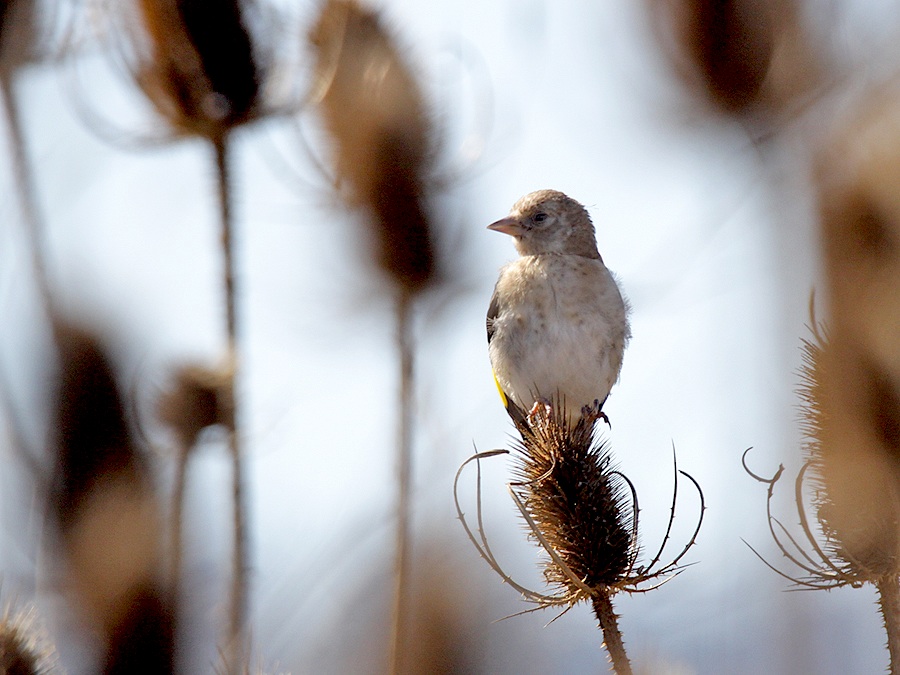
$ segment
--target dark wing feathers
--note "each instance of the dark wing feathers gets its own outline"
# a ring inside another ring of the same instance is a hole
[[[517,405],[501,387],[495,376],[495,380],[508,414],[519,429],[527,429],[527,417],[524,410]],[[490,344],[495,331],[494,326],[494,322],[500,312],[500,303],[496,288],[491,299],[486,318],[486,325],[488,344]]]
[[[489,345],[494,335],[494,322],[500,311],[500,305],[497,292],[494,290],[488,310],[486,320],[487,337]]]

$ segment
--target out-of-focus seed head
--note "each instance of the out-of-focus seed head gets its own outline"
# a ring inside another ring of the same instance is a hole
[[[57,661],[56,653],[43,630],[38,624],[33,610],[28,610],[15,612],[8,605],[0,616],[0,673],[7,675],[50,675],[56,671]]]
[[[593,432],[595,417],[583,415],[574,426],[568,425],[564,409],[560,408],[549,413],[539,412],[530,425],[523,425],[516,469],[519,479],[515,485],[522,496],[527,511],[543,536],[578,579],[589,587],[612,586],[625,579],[633,567],[636,548],[632,541],[634,515],[624,480],[612,469],[609,451],[605,444],[595,442]],[[547,562],[544,574],[548,581],[565,589],[573,597],[583,597],[583,592],[553,560]]]
[[[858,575],[868,578],[900,573],[900,331],[900,201],[895,187],[900,179],[900,99],[894,86],[868,105],[834,140],[823,157],[818,175],[824,267],[829,307],[829,340],[816,354],[814,391],[818,402],[818,437],[812,447],[821,479],[819,517],[840,558],[848,563]]]
[[[826,79],[822,53],[815,47],[794,0],[648,0],[648,7],[662,43],[684,83],[720,111],[732,115],[739,115],[763,127],[764,132],[801,108],[802,102]]]
[[[686,4],[686,41],[689,53],[700,72],[710,96],[723,108],[730,111],[740,110],[752,102],[759,93],[768,70],[773,50],[773,19],[766,4],[757,0],[694,0]]]
[[[0,71],[8,73],[24,63],[37,56],[41,49],[38,43],[38,26],[40,19],[36,0],[0,0]]]
[[[59,528],[61,555],[67,588],[78,611],[98,631],[106,645],[106,673],[136,672],[128,667],[121,668],[114,664],[169,663],[169,668],[153,672],[172,672],[171,611],[151,613],[146,590],[159,588],[161,528],[159,507],[151,486],[148,468],[130,434],[114,370],[98,337],[57,320],[55,333],[61,369],[56,403],[56,468],[51,490],[50,509]],[[139,655],[136,650],[149,639],[161,649]],[[170,607],[169,600],[160,594],[160,602]]]
[[[57,331],[61,371],[57,393],[55,426],[57,437],[55,449],[56,475],[53,485],[51,509],[64,532],[79,518],[84,504],[91,498],[100,483],[121,477],[128,481],[137,480],[143,470],[142,462],[132,441],[113,369],[99,340],[91,334],[74,327],[60,324]]]
[[[174,631],[175,617],[170,597],[159,585],[151,583],[139,583],[129,591],[129,595],[122,599],[123,612],[108,639],[103,670],[103,675],[128,675],[139,672],[156,673],[174,673],[175,656],[174,649]]]
[[[233,399],[230,389],[232,379],[228,369],[213,369],[193,365],[180,368],[173,374],[170,388],[161,395],[157,404],[158,418],[178,436],[183,448],[188,449],[194,446],[200,433],[206,428],[219,424],[231,428],[233,423]]]
[[[435,276],[436,264],[428,213],[427,184],[432,161],[430,124],[421,90],[394,39],[384,27],[378,15],[352,0],[327,0],[309,36],[316,58],[313,101],[317,104],[332,141],[334,169],[339,184],[350,203],[367,210],[375,227],[374,237],[377,263],[399,287],[412,292],[419,290]]]
[[[203,136],[214,140],[222,137],[233,127],[249,121],[258,113],[262,73],[245,19],[245,0],[136,0],[141,30],[135,31],[138,50],[137,81],[158,111],[178,133]]]

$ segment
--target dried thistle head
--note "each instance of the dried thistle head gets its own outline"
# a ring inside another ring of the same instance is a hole
[[[158,503],[151,485],[148,466],[132,438],[112,366],[98,337],[57,320],[55,324],[61,371],[56,408],[56,471],[51,490],[50,509],[58,526],[66,581],[75,605],[105,639],[108,665],[124,657],[118,651],[123,641],[130,645],[136,638],[128,636],[134,631],[165,636],[171,633],[171,617],[158,617],[140,609],[145,590],[159,588],[162,527]],[[135,672],[110,666],[105,672]],[[172,639],[161,647],[171,651]]]
[[[865,576],[900,573],[900,333],[896,330],[900,322],[900,199],[895,188],[900,176],[900,102],[894,86],[868,105],[829,146],[819,171],[821,227],[829,312],[829,340],[818,355],[817,392],[820,415],[816,449],[821,478],[822,503],[819,512],[829,533],[838,543],[840,557]]]
[[[719,110],[729,114],[749,115],[757,122],[772,123],[775,116],[814,88],[822,78],[820,55],[812,47],[812,42],[805,29],[796,2],[780,0],[649,0],[649,7],[656,27],[682,80]]]
[[[0,72],[7,74],[11,73],[14,69],[37,56],[42,48],[37,44],[38,38],[38,25],[41,17],[37,4],[37,0],[3,0],[0,4]]]
[[[151,582],[137,584],[129,590],[129,595],[122,599],[123,612],[113,630],[107,637],[106,655],[103,670],[104,675],[126,675],[137,672],[172,673],[175,667],[174,635],[175,619],[173,605],[170,595],[158,584]]]
[[[538,531],[578,580],[589,588],[616,586],[627,577],[635,562],[634,516],[627,486],[623,478],[612,469],[609,447],[595,441],[593,431],[596,418],[583,414],[574,425],[570,425],[562,409],[548,411],[538,411],[522,429],[522,443],[517,452],[515,468],[518,479],[513,485]],[[552,559],[547,562],[544,573],[548,582],[561,588],[572,597],[584,597],[583,589],[574,583],[569,573]]]
[[[139,26],[132,26],[137,55],[136,80],[157,110],[178,133],[218,140],[234,127],[252,120],[260,111],[259,97],[264,68],[260,64],[246,21],[248,0],[133,0],[137,3],[132,18]]]
[[[423,96],[416,80],[394,39],[384,27],[378,14],[363,7],[354,0],[327,0],[308,37],[316,58],[313,99],[322,116],[333,145],[334,168],[338,183],[351,203],[368,211],[375,229],[378,265],[404,290],[417,291],[435,276],[435,260],[427,206],[427,178],[432,165],[431,130]]]
[[[42,628],[37,623],[34,608],[21,611],[14,611],[11,606],[7,605],[0,616],[0,673],[7,675],[50,675],[56,671],[57,661],[56,653]]]
[[[231,390],[232,377],[229,368],[214,369],[195,365],[187,365],[177,369],[173,374],[170,386],[160,397],[157,403],[157,413],[159,418],[178,438],[183,448],[188,449],[194,446],[201,432],[208,427],[220,424],[228,428],[233,428],[233,398]]]
[[[128,483],[140,482],[145,468],[142,459],[133,443],[113,368],[99,339],[86,331],[58,321],[56,331],[61,369],[55,408],[55,428],[57,436],[55,446],[56,476],[52,484],[51,510],[64,533],[77,521],[85,505],[93,496],[101,484],[120,479]]]
[[[667,530],[659,549],[649,562],[639,564],[637,493],[625,475],[612,467],[609,447],[595,437],[596,422],[604,417],[597,404],[582,409],[581,417],[569,416],[564,406],[538,406],[516,425],[523,439],[516,449],[515,470],[518,480],[509,484],[509,490],[529,532],[549,556],[544,573],[548,582],[559,589],[557,593],[549,595],[530,590],[508,576],[494,556],[481,523],[480,500],[480,468],[477,489],[479,496],[478,528],[470,528],[459,500],[458,483],[467,464],[509,452],[500,450],[477,453],[464,462],[457,472],[454,484],[454,497],[458,516],[467,535],[482,557],[511,586],[539,607],[571,606],[582,600],[608,600],[615,592],[641,593],[653,590],[681,571],[681,560],[695,543],[703,521],[705,502],[699,484],[688,474],[675,468],[675,486]],[[682,550],[666,564],[660,562],[667,546],[675,518],[679,474],[689,479],[700,497],[700,513],[694,532]]]

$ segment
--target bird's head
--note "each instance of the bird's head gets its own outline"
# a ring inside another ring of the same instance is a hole
[[[537,255],[549,253],[576,255],[592,258],[600,258],[597,248],[593,224],[587,211],[580,203],[560,192],[552,190],[542,190],[526,195],[514,204],[508,216],[489,225],[488,229],[511,235],[514,239],[516,248],[521,255]]]

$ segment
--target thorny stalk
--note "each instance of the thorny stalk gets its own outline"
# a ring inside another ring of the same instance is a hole
[[[231,399],[226,406],[225,418],[232,469],[233,526],[234,530],[232,592],[225,650],[225,663],[237,674],[248,655],[247,632],[249,552],[243,454],[236,402],[237,398],[236,383],[238,373],[236,292],[231,183],[229,171],[228,137],[224,134],[213,141],[217,172],[221,230],[221,242],[224,259],[224,286],[226,306],[226,323],[230,364],[230,379],[228,390],[231,394]]]
[[[413,347],[411,319],[411,297],[407,292],[401,291],[397,304],[397,342],[400,371],[400,384],[399,388],[396,468],[397,472],[397,520],[394,574],[394,592],[392,613],[389,673],[400,673],[406,627],[410,565],[412,446],[413,369]]]
[[[879,596],[879,604],[882,615],[887,636],[887,642],[890,658],[890,675],[900,675],[900,579],[895,575],[886,575],[878,579],[875,583]]]
[[[618,675],[633,675],[631,665],[624,647],[621,633],[618,626],[618,619],[613,607],[608,589],[604,588],[597,588],[592,598],[592,605],[604,637],[604,644],[614,671]]]

